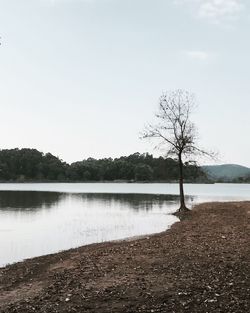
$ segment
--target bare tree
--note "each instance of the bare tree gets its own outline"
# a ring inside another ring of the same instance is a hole
[[[185,204],[185,200],[183,184],[184,180],[183,167],[183,158],[188,159],[192,156],[199,154],[200,155],[212,155],[199,148],[196,143],[197,141],[197,132],[194,123],[190,120],[190,116],[195,105],[195,99],[193,94],[183,90],[178,89],[173,91],[166,92],[160,97],[158,113],[156,115],[157,123],[154,125],[150,124],[146,126],[141,138],[158,139],[160,145],[165,144],[167,155],[171,155],[177,158],[179,166],[179,178],[180,200],[180,205],[179,212],[187,211],[188,209]]]

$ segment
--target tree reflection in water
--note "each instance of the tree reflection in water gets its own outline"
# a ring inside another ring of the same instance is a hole
[[[23,211],[27,210],[32,211],[36,211],[40,209],[48,209],[64,201],[68,198],[72,198],[79,201],[79,205],[93,202],[103,203],[105,206],[116,205],[119,207],[125,206],[137,211],[141,210],[148,211],[152,210],[156,204],[160,208],[167,204],[171,204],[175,205],[179,201],[179,196],[173,195],[148,194],[116,193],[112,194],[106,193],[91,193],[71,194],[55,192],[26,191],[25,191],[0,191],[0,210],[15,211],[19,210]]]
[[[26,191],[0,191],[0,211],[9,210],[7,211],[13,210],[17,211],[18,210],[27,210],[25,209],[31,210],[48,209],[63,200],[67,195],[62,193],[52,192],[48,192]]]
[[[85,202],[95,201],[102,202],[106,205],[115,205],[120,206],[124,205],[134,210],[142,210],[149,211],[153,209],[156,204],[161,209],[167,202],[169,206],[170,203],[176,204],[179,200],[179,196],[173,195],[167,195],[147,194],[117,193],[112,194],[106,193],[86,193],[84,194],[72,194],[72,197],[78,198]]]

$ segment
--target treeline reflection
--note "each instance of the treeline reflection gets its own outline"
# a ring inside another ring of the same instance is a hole
[[[103,204],[107,206],[115,205],[122,206],[122,205],[135,210],[151,210],[155,206],[162,207],[168,203],[175,203],[179,200],[179,196],[173,195],[162,195],[148,194],[116,193],[112,194],[106,193],[87,193],[83,194],[74,194],[73,197],[81,199],[86,202],[94,201],[98,201]]]
[[[37,210],[46,208],[48,209],[66,198],[66,194],[55,192],[50,192],[28,191],[0,191],[0,210],[25,210],[23,209]]]
[[[77,205],[85,207],[96,202],[104,207],[116,206],[120,208],[123,206],[130,209],[137,210],[151,210],[155,206],[161,208],[165,205],[173,205],[177,203],[180,197],[173,195],[140,194],[124,194],[94,193],[72,194],[53,192],[27,191],[0,191],[0,210],[28,210],[37,211],[44,208],[49,209],[56,205],[58,206],[70,200],[67,204],[69,206],[69,210],[72,205],[76,206]]]

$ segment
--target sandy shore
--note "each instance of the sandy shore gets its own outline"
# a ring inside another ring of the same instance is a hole
[[[246,313],[250,312],[250,202],[238,203],[214,203],[198,205],[183,221],[175,224],[170,230],[163,233],[131,241],[116,242],[92,245],[47,256],[32,259],[0,269],[0,312],[14,312],[18,313],[41,312],[78,312],[113,313],[125,312],[129,313],[142,312],[191,312],[220,312],[231,313],[242,312]]]

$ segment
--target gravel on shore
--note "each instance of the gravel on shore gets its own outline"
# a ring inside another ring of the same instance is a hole
[[[60,313],[69,312],[104,313],[169,312],[173,313],[186,312],[194,313],[201,312],[246,313],[250,312],[250,202],[238,202],[236,203],[210,203],[199,205],[186,215],[182,221],[174,224],[170,230],[162,233],[129,241],[114,242],[99,244],[95,244],[50,255],[31,259],[0,269],[0,313],[28,313],[33,312]]]

